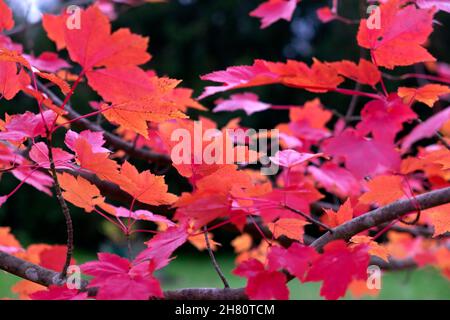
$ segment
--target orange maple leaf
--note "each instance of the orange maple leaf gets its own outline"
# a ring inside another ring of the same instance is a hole
[[[331,111],[325,109],[319,99],[315,97],[315,99],[308,101],[300,108],[291,108],[289,114],[291,122],[300,122],[305,121],[309,123],[312,128],[321,129],[326,129],[325,125],[330,121],[333,115]]]
[[[197,235],[191,236],[188,239],[189,242],[200,251],[204,251],[207,247],[205,236],[203,233]],[[213,240],[213,234],[208,232],[207,235],[209,244],[212,251],[216,251],[217,250],[217,246],[221,246],[219,245],[221,244]]]
[[[427,220],[434,226],[434,232],[433,236],[437,236],[445,233],[450,231],[450,204],[443,205],[428,209],[422,212]]]
[[[66,23],[69,16],[65,13],[60,15],[56,15],[44,14],[42,20],[43,27],[46,32],[48,37],[55,43],[58,50],[62,50],[66,47],[65,36]]]
[[[306,221],[297,219],[280,219],[273,223],[269,223],[268,226],[274,237],[274,238],[278,238],[281,236],[285,236],[291,239],[294,239],[300,241],[303,239],[304,229],[304,225],[310,224]]]
[[[18,241],[13,234],[10,233],[11,229],[8,227],[0,227],[0,251],[10,251],[16,253],[14,252],[21,251],[22,247]]]
[[[364,296],[373,296],[375,297],[379,295],[380,290],[375,288],[376,289],[369,289],[367,285],[367,280],[363,280],[353,279],[348,288],[351,292],[352,296],[358,299]]]
[[[43,25],[50,39],[56,42],[58,49],[64,49],[66,46],[72,60],[78,63],[83,67],[84,71],[88,71],[95,67],[111,67],[129,65],[139,65],[145,63],[150,60],[151,56],[146,52],[148,44],[148,38],[133,34],[127,29],[120,29],[111,34],[111,26],[107,16],[102,13],[97,6],[92,6],[81,12],[80,21],[80,28],[68,28],[68,14],[63,14],[58,16],[44,15],[43,20]]]
[[[68,94],[70,91],[70,86],[66,81],[62,79],[58,76],[54,74],[50,73],[40,72],[35,73],[42,78],[47,80],[58,86],[63,94]]]
[[[350,199],[348,198],[339,208],[337,212],[331,209],[324,209],[325,213],[325,214],[322,218],[322,220],[325,224],[331,228],[337,227],[338,226],[352,219],[353,217],[353,210]]]
[[[197,181],[196,184],[198,190],[205,191],[214,191],[218,193],[227,193],[233,188],[249,188],[253,186],[251,178],[246,172],[238,169],[237,165],[223,165],[221,168],[207,176]],[[221,183],[217,183],[218,180]]]
[[[102,197],[100,192],[98,188],[85,179],[79,176],[75,177],[67,173],[58,174],[58,179],[62,189],[66,191],[63,192],[63,197],[68,201],[74,205],[78,207],[83,208],[88,213],[93,211],[95,206],[102,204],[104,201],[104,197]]]
[[[448,86],[436,84],[428,84],[419,88],[415,88],[403,87],[398,88],[398,96],[404,99],[404,102],[408,104],[414,100],[419,101],[429,106],[429,107],[433,107],[434,103],[439,100],[439,97],[450,93],[450,89]]]
[[[371,86],[375,86],[381,79],[381,73],[375,65],[368,61],[364,59],[360,59],[358,65],[351,61],[345,60],[329,63],[327,64],[336,69],[339,74],[362,84],[366,84]]]
[[[302,88],[309,91],[318,93],[325,92],[335,88],[345,80],[341,77],[340,77],[335,69],[327,64],[314,59],[311,67],[302,62],[292,60],[288,60],[286,63],[276,62],[267,62],[266,64],[269,70],[280,77],[279,81],[288,86]]]
[[[231,241],[231,245],[233,246],[235,253],[239,253],[247,251],[252,248],[253,241],[252,237],[248,234],[244,233]]]
[[[44,286],[31,281],[26,280],[23,280],[19,281],[11,287],[11,292],[17,294],[20,300],[28,300],[30,299],[30,295],[38,291],[41,291],[46,289],[46,287]]]
[[[127,162],[124,162],[118,175],[111,180],[120,186],[120,188],[130,194],[135,199],[143,203],[154,205],[168,205],[172,204],[177,200],[177,196],[168,192],[168,187],[164,180],[164,176],[156,176],[149,171],[145,171],[140,173],[138,171],[134,166]]]
[[[10,100],[15,97],[18,92],[24,88],[30,83],[30,79],[26,73],[23,69],[18,70],[16,62],[6,61],[0,61],[0,96],[5,98],[6,100]]]
[[[3,48],[0,48],[0,61],[10,62],[14,62],[22,65],[30,70],[32,69],[30,64],[27,59],[24,58],[19,52],[5,48],[1,47]]]
[[[367,244],[369,247],[369,254],[376,256],[382,259],[387,262],[388,262],[389,253],[387,248],[379,244],[375,241],[371,237],[362,235],[354,235],[349,241],[356,245],[361,244]]]
[[[163,122],[172,119],[188,118],[185,114],[180,111],[180,107],[170,94],[181,81],[165,78],[153,78],[154,86],[154,91],[135,99],[112,104],[103,114],[109,121],[117,123],[124,127],[142,135],[148,139],[148,127],[147,122]]]
[[[112,180],[117,177],[118,173],[118,164],[113,160],[109,159],[109,153],[94,153],[92,150],[92,146],[85,138],[80,137],[76,140],[74,148],[80,167],[81,167],[94,173],[102,180]]]
[[[377,176],[372,180],[367,183],[369,191],[363,194],[359,199],[360,202],[367,204],[376,203],[379,205],[386,205],[390,203],[403,197],[404,195],[402,180],[401,176],[390,176],[385,175],[381,176]]]

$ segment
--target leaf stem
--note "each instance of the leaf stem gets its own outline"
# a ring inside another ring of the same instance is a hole
[[[301,211],[284,204],[282,207],[295,213],[298,214],[303,217],[310,222],[319,226],[323,228],[331,233],[333,233],[333,230],[329,227],[321,222],[309,216]]]

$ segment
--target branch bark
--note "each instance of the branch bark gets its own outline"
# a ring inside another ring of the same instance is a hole
[[[19,258],[4,252],[0,252],[0,269],[24,279],[40,284],[46,287],[53,285],[62,286],[64,282],[59,273],[42,267]],[[247,298],[243,288],[233,289],[227,288],[223,289],[217,288],[185,288],[187,289],[171,290],[164,291],[164,298],[170,300],[246,300]],[[88,282],[82,278],[80,291],[88,291],[90,296],[95,296],[96,292],[95,288],[91,288],[87,289]]]
[[[57,272],[42,267],[16,257],[7,253],[0,251],[0,269],[24,279],[40,284],[46,287],[53,285],[64,286],[64,281]],[[164,291],[164,299],[171,300],[247,300],[248,298],[245,292],[245,288],[237,288],[233,289],[229,288],[184,288],[186,289],[170,290]],[[404,261],[399,261],[393,260],[387,263],[383,260],[375,258],[371,263],[379,265],[381,268],[395,270],[414,267],[415,265],[413,261],[409,259]],[[81,279],[81,291],[88,291],[90,296],[96,296],[96,288],[91,288],[87,289],[88,281]]]
[[[404,215],[417,210],[416,205],[420,206],[420,209],[423,210],[445,204],[450,202],[450,187],[448,187],[416,196],[416,203],[415,203],[408,199],[397,201],[388,205],[366,213],[343,224],[333,229],[333,233],[327,232],[310,245],[319,251],[328,243],[334,240],[343,239],[347,240],[360,232],[390,221],[398,218]]]
[[[61,277],[65,278],[67,274],[67,271],[70,265],[73,253],[74,247],[74,237],[73,224],[71,216],[70,211],[64,198],[62,192],[61,187],[59,183],[55,164],[53,155],[51,139],[48,139],[47,148],[48,146],[48,154],[50,165],[50,170],[54,183],[55,192],[63,214],[65,219],[66,224],[67,240],[67,247],[66,260],[64,264],[63,268],[61,272]]]

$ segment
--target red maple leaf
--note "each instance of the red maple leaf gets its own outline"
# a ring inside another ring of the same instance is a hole
[[[80,266],[83,273],[95,277],[89,282],[89,287],[93,287],[98,288],[98,292],[96,298],[100,300],[147,300],[151,297],[162,297],[163,295],[158,280],[152,276],[153,268],[153,263],[149,261],[133,264],[128,260],[113,254],[105,253],[99,253],[98,256],[99,261],[88,262]]]
[[[261,29],[265,28],[269,26],[275,22],[281,19],[288,21],[290,21],[295,10],[298,0],[268,0],[260,5],[250,13],[250,16],[260,18],[261,20]]]
[[[14,26],[13,14],[11,10],[5,3],[3,0],[0,0],[0,32],[4,30],[9,30],[13,28]]]
[[[419,9],[414,5],[409,5],[405,7],[401,7],[403,1],[397,0],[390,0],[380,6],[380,17],[378,17],[381,26],[372,25],[366,18],[361,20],[357,37],[359,45],[372,51],[374,62],[378,65],[391,69],[396,66],[407,66],[415,63],[429,61],[434,61],[435,59],[423,46],[426,41],[433,30],[432,26],[435,9]],[[375,23],[377,18],[374,16],[379,14],[379,10],[374,10],[369,20],[373,18]]]
[[[327,299],[337,299],[344,296],[350,282],[354,279],[366,280],[367,276],[367,269],[369,262],[368,245],[359,245],[352,248],[348,248],[344,240],[338,240],[329,243],[324,248],[324,253],[314,262],[304,281],[323,281],[320,294]]]
[[[234,274],[248,279],[247,285],[245,291],[250,299],[259,300],[266,300],[270,299],[287,300],[289,296],[289,290],[286,284],[286,277],[283,273],[276,271],[267,271],[261,262],[255,259],[251,259],[240,264],[233,272]]]
[[[269,270],[277,270],[284,269],[293,275],[301,281],[303,281],[306,273],[309,269],[312,264],[320,255],[311,247],[302,245],[297,243],[293,243],[288,249],[286,249],[279,247],[271,247],[268,257],[268,262]]]
[[[139,262],[143,261],[152,260],[153,261],[155,270],[161,269],[165,266],[170,262],[170,258],[175,250],[184,244],[188,240],[188,235],[187,228],[185,224],[181,224],[180,226],[176,226],[170,227],[165,231],[160,233],[153,237],[150,241],[146,242],[148,248],[143,251],[137,256],[136,261]]]
[[[338,135],[325,141],[322,146],[325,154],[331,155],[344,160],[346,168],[358,178],[363,178],[367,176],[379,174],[392,171],[394,172],[398,171],[400,164],[400,156],[392,142],[381,141],[377,139],[372,139],[366,138],[356,130],[348,128]]]

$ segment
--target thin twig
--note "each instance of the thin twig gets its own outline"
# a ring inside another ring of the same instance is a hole
[[[310,222],[319,226],[323,228],[331,233],[333,233],[333,230],[329,227],[321,222],[315,219],[299,210],[291,207],[287,205],[283,205],[282,207],[291,211],[303,217]]]
[[[204,233],[207,250],[209,254],[212,263],[215,270],[219,276],[224,285],[224,288],[230,288],[229,284],[217,261],[211,247],[210,242],[208,236],[207,228],[208,227],[204,226]]]
[[[351,121],[357,105],[358,104],[359,96],[357,95],[353,95],[351,101],[344,118],[345,122],[348,123]],[[353,89],[357,91],[361,90],[362,85],[358,82],[357,84],[356,82],[355,89]]]
[[[66,259],[60,275],[63,280],[67,275],[67,271],[71,263],[72,257],[73,256],[74,238],[73,225],[69,209],[65,200],[62,193],[61,187],[58,180],[57,174],[52,147],[52,132],[49,127],[44,116],[42,106],[42,102],[41,99],[38,103],[39,112],[45,129],[47,139],[46,143],[48,150],[49,166],[52,178],[54,183],[55,191],[58,200],[65,219],[67,236],[67,248]],[[38,91],[38,85],[36,77],[33,71],[31,73],[33,81],[34,90]]]
[[[70,266],[73,254],[74,242],[74,238],[73,225],[69,209],[65,200],[62,194],[61,187],[58,180],[56,168],[54,162],[52,147],[51,139],[47,139],[48,154],[51,174],[54,182],[55,192],[64,216],[66,224],[67,236],[67,249],[66,260],[63,268],[61,272],[61,277],[64,278],[66,277],[68,268]]]

